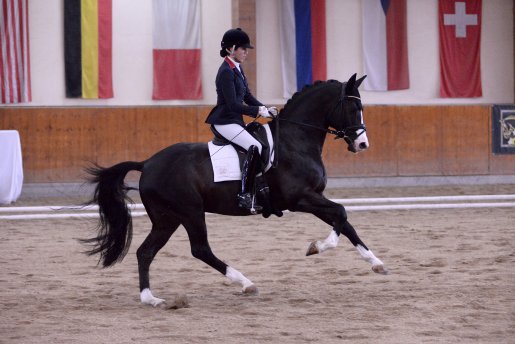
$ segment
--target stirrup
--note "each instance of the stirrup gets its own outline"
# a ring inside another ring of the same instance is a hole
[[[243,193],[237,195],[238,203],[239,207],[249,210],[251,214],[255,215],[261,212],[263,208],[259,205],[256,203],[256,199],[255,196],[250,193]]]

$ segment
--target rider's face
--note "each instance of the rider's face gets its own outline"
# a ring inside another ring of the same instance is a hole
[[[237,49],[233,49],[232,54],[231,54],[235,61],[239,63],[243,63],[246,60],[248,52],[248,49],[243,47],[238,47]]]

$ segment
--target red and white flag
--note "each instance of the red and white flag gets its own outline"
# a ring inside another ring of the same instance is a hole
[[[202,99],[201,69],[201,35],[200,0],[153,0],[153,100],[178,99]]]
[[[482,0],[439,0],[439,26],[440,48],[440,97],[461,98],[481,97],[482,93],[480,69],[480,46],[481,26],[482,4]]]
[[[364,81],[364,89],[374,91],[400,90],[409,88],[408,48],[407,39],[407,7],[406,0],[362,0],[362,12],[364,69],[364,73],[368,76]]]
[[[30,73],[29,42],[28,13],[28,0],[1,0],[0,11],[0,73],[1,95],[0,103],[5,104],[11,104],[31,101]]]

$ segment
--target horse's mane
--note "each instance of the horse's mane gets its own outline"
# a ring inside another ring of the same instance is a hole
[[[342,84],[340,81],[332,79],[325,81],[316,81],[312,84],[306,85],[302,88],[302,90],[295,92],[290,99],[288,99],[284,107],[280,112],[282,113],[283,111],[287,112],[289,107],[291,107],[293,102],[294,103],[306,93],[314,89],[317,89],[326,85],[331,84]]]

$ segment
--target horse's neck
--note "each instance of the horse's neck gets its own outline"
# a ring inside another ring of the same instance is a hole
[[[321,153],[327,133],[327,126],[325,122],[324,114],[314,110],[311,112],[305,109],[300,111],[295,115],[288,116],[285,120],[280,122],[280,135],[281,139],[286,145],[289,151],[293,150],[304,153],[308,152],[312,152],[316,155],[322,154]]]
[[[319,160],[327,134],[327,130],[329,125],[327,116],[331,111],[331,104],[339,92],[339,88],[334,88],[334,84],[325,83],[319,86],[314,86],[311,90],[298,96],[290,105],[284,115],[285,121],[281,121],[280,128],[281,141],[287,141],[288,149],[297,151],[302,154],[307,154]]]

